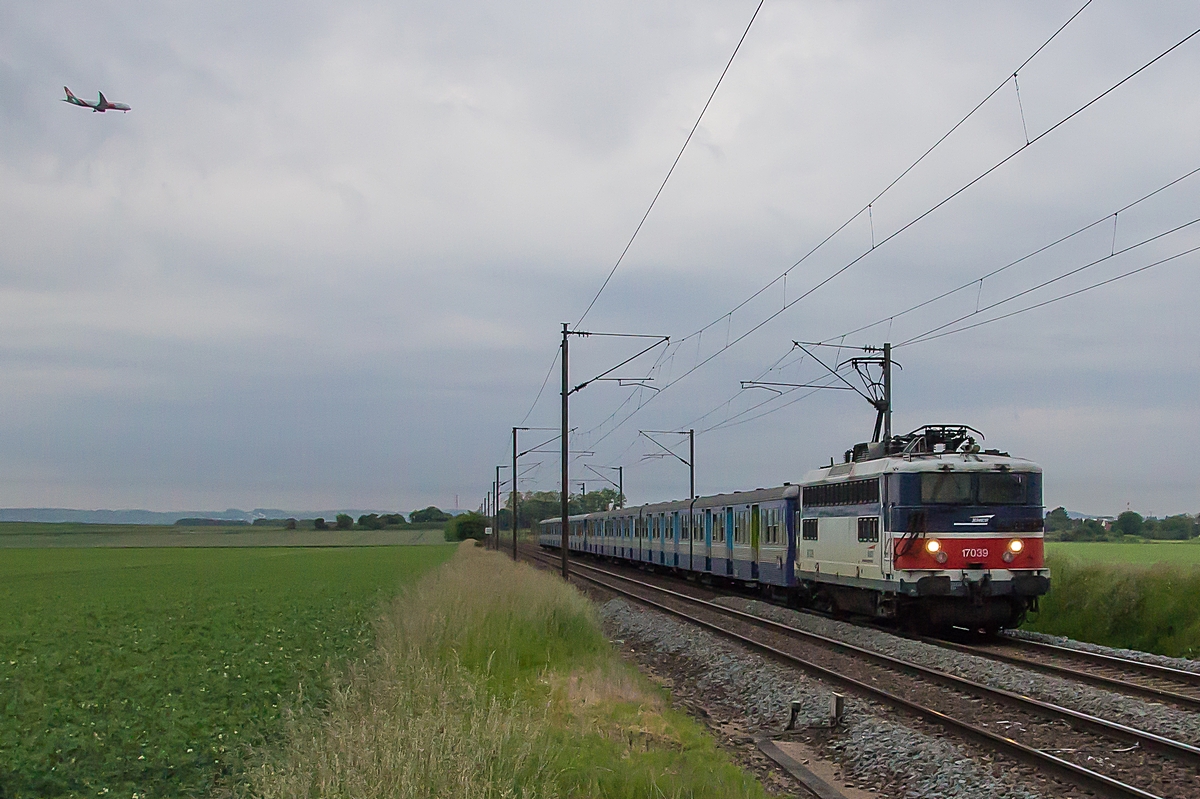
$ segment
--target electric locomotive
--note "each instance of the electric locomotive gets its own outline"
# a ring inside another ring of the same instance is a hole
[[[705,580],[738,582],[777,599],[836,613],[895,619],[923,631],[960,627],[992,631],[1017,625],[1049,589],[1050,576],[1043,558],[1042,472],[1038,465],[997,450],[982,450],[974,438],[983,436],[970,427],[937,425],[853,447],[842,460],[809,472],[799,484],[571,516],[568,549],[663,570],[699,573]],[[561,542],[561,521],[551,518],[540,523],[540,545],[555,549]]]

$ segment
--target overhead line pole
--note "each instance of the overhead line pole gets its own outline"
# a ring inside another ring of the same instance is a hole
[[[888,341],[883,344],[883,382],[885,410],[884,417],[884,429],[885,455],[890,445],[892,434],[892,407],[891,384],[891,345]]]
[[[568,323],[562,323],[561,358],[562,371],[561,386],[561,506],[560,519],[562,527],[561,534],[561,570],[564,580],[569,579],[569,512],[568,508],[569,494],[569,395],[583,389],[592,382],[601,379],[660,345],[669,342],[669,336],[633,334],[587,332],[579,330],[570,331]],[[573,388],[569,385],[568,340],[569,335],[627,338],[651,338],[658,339],[655,343],[624,360],[607,370]]]
[[[690,498],[695,500],[695,474],[694,429],[687,430],[640,430],[639,434],[645,437],[665,452],[689,467],[689,474]],[[651,434],[687,435],[689,439],[689,458],[685,460],[673,451],[663,445],[652,437]]]
[[[513,443],[512,472],[513,476],[512,495],[512,517],[513,521],[512,538],[512,557],[515,562],[517,559],[517,535],[518,519],[517,515],[518,499],[518,472],[517,467],[518,447],[517,443],[518,427],[513,427],[512,431]]]
[[[696,497],[695,484],[695,470],[694,429],[689,429],[688,433],[689,437],[689,459],[690,481],[690,497],[693,501]]]
[[[569,579],[569,558],[568,554],[569,534],[568,503],[568,425],[568,399],[569,395],[568,376],[568,323],[562,323],[561,360],[561,484],[560,499],[561,521],[561,573],[564,580]]]

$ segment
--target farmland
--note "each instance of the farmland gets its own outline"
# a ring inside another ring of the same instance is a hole
[[[1115,543],[1097,542],[1049,544],[1046,563],[1052,571],[1051,592],[1041,600],[1040,612],[1032,615],[1028,629],[1100,644],[1188,658],[1200,658],[1200,556],[1200,544],[1192,542]]]
[[[208,794],[240,775],[248,747],[267,744],[281,732],[284,709],[322,706],[328,699],[330,671],[369,650],[379,603],[453,554],[450,546],[327,549],[60,548],[0,549],[0,709],[0,795],[8,799],[38,796],[172,796]]]
[[[1200,567],[1200,538],[1184,541],[1093,542],[1053,542],[1046,545],[1047,553],[1086,563],[1103,563],[1149,565],[1161,563],[1187,567]]]

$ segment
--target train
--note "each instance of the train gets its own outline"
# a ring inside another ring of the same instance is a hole
[[[1043,548],[1044,521],[1041,466],[995,449],[981,449],[979,431],[964,425],[927,425],[910,433],[852,447],[842,460],[810,471],[798,483],[570,516],[567,546],[573,552],[754,590],[771,600],[839,615],[887,620],[930,634],[959,628],[991,634],[1020,624],[1051,586]],[[539,544],[546,550],[562,547],[561,518],[539,522]]]

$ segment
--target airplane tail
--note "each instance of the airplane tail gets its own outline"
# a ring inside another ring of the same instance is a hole
[[[72,99],[76,99],[75,96],[68,87],[64,86],[64,90],[67,96],[67,98]]]
[[[108,101],[107,101],[102,92],[98,92],[99,100],[101,106],[104,106],[108,105]]]

